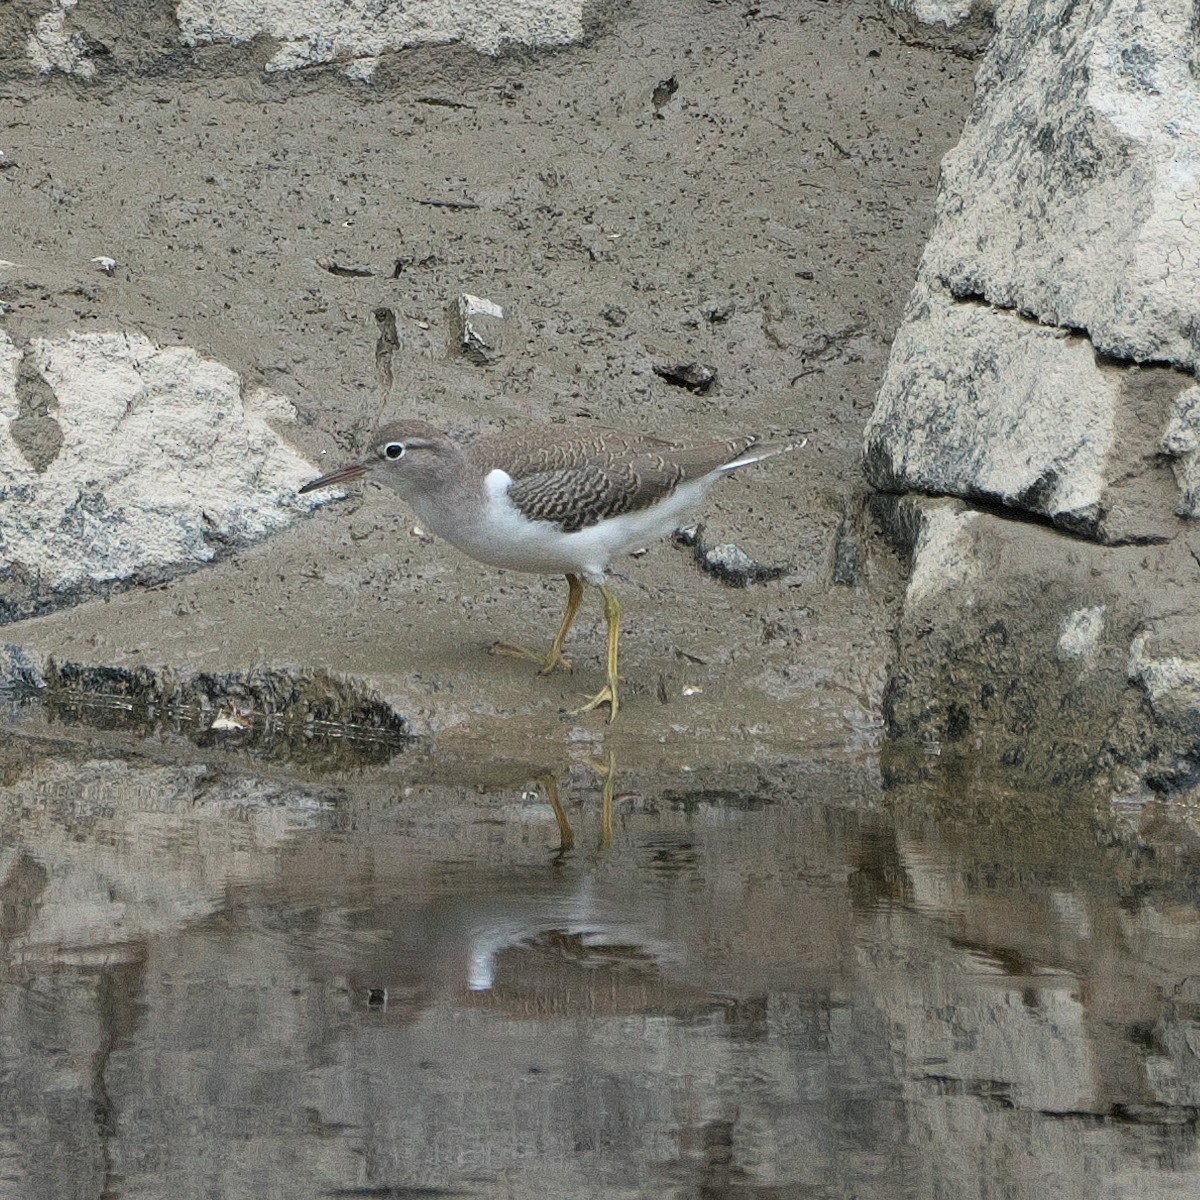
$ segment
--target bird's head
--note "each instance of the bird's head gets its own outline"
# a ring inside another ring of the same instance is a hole
[[[415,420],[391,423],[380,428],[371,436],[372,452],[362,460],[347,464],[306,484],[298,490],[302,494],[368,477],[392,488],[405,498],[435,490],[454,477],[463,452],[448,436],[427,423]]]

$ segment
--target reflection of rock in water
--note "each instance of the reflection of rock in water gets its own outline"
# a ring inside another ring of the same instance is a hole
[[[56,722],[125,732],[141,738],[165,731],[183,736],[203,748],[235,749],[263,759],[302,762],[311,767],[328,769],[388,761],[408,743],[408,721],[383,701],[350,682],[321,672],[283,669],[242,672],[189,674],[146,668],[87,667],[50,661],[39,672],[42,690],[24,693],[29,702],[44,700],[47,716]]]
[[[219,909],[229,884],[272,877],[278,848],[301,829],[312,826],[339,799],[336,794],[293,781],[261,779],[203,763],[167,764],[93,756],[57,746],[52,757],[43,753],[5,756],[7,768],[0,790],[0,834],[8,848],[0,858],[0,941],[4,956],[0,974],[23,973],[57,963],[105,962],[129,957],[149,937],[168,932]]]

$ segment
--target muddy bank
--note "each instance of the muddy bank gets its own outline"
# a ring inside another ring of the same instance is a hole
[[[157,347],[189,346],[252,393],[258,388],[295,406],[300,425],[272,424],[320,470],[356,447],[382,416],[415,415],[449,428],[477,430],[529,420],[579,419],[670,433],[807,435],[807,449],[717,489],[704,516],[710,545],[732,544],[782,575],[746,589],[727,589],[667,545],[623,568],[627,720],[652,738],[687,732],[746,740],[835,742],[873,726],[900,577],[890,553],[864,544],[858,442],[928,227],[938,160],[960,128],[972,74],[969,62],[902,42],[868,3],[747,14],[709,5],[621,11],[591,25],[583,43],[542,54],[419,48],[384,56],[368,87],[337,70],[265,71],[261,47],[216,42],[158,60],[148,78],[146,34],[83,8],[62,27],[112,47],[84,84],[57,67],[42,75],[11,59],[3,86],[19,118],[6,131],[4,331],[32,367],[77,330],[135,331]],[[258,672],[343,675],[422,733],[483,724],[532,737],[595,689],[603,652],[598,608],[590,605],[571,646],[577,674],[545,681],[483,652],[495,639],[540,647],[559,620],[561,583],[495,572],[413,536],[411,517],[374,491],[280,532],[255,547],[216,545],[215,564],[186,577],[156,565],[152,590],[105,581],[107,601],[9,625],[4,638],[40,664],[211,678]],[[455,334],[460,295],[482,296],[505,311],[494,357],[464,354]],[[74,399],[50,377],[34,392],[14,384],[11,419],[72,428]],[[204,479],[228,489],[228,471],[198,437],[186,489],[200,502],[172,520],[196,525],[196,546],[209,547]],[[714,368],[717,382],[698,392],[655,373],[655,366],[695,362]],[[5,579],[19,614],[25,587],[47,574],[31,561]],[[64,462],[46,439],[48,461],[13,461],[36,484]],[[120,463],[124,423],[104,443]],[[154,456],[139,456],[136,472],[154,479]]]

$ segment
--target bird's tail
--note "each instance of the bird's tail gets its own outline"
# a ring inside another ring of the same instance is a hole
[[[755,442],[734,459],[726,463],[719,469],[723,472],[730,472],[762,461],[779,454],[801,449],[807,444],[807,436],[798,442],[782,443]]]

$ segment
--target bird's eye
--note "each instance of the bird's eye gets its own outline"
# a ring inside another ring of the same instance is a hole
[[[405,454],[405,446],[401,443],[397,442],[393,442],[387,444],[384,448],[384,456],[390,460],[398,460]]]

